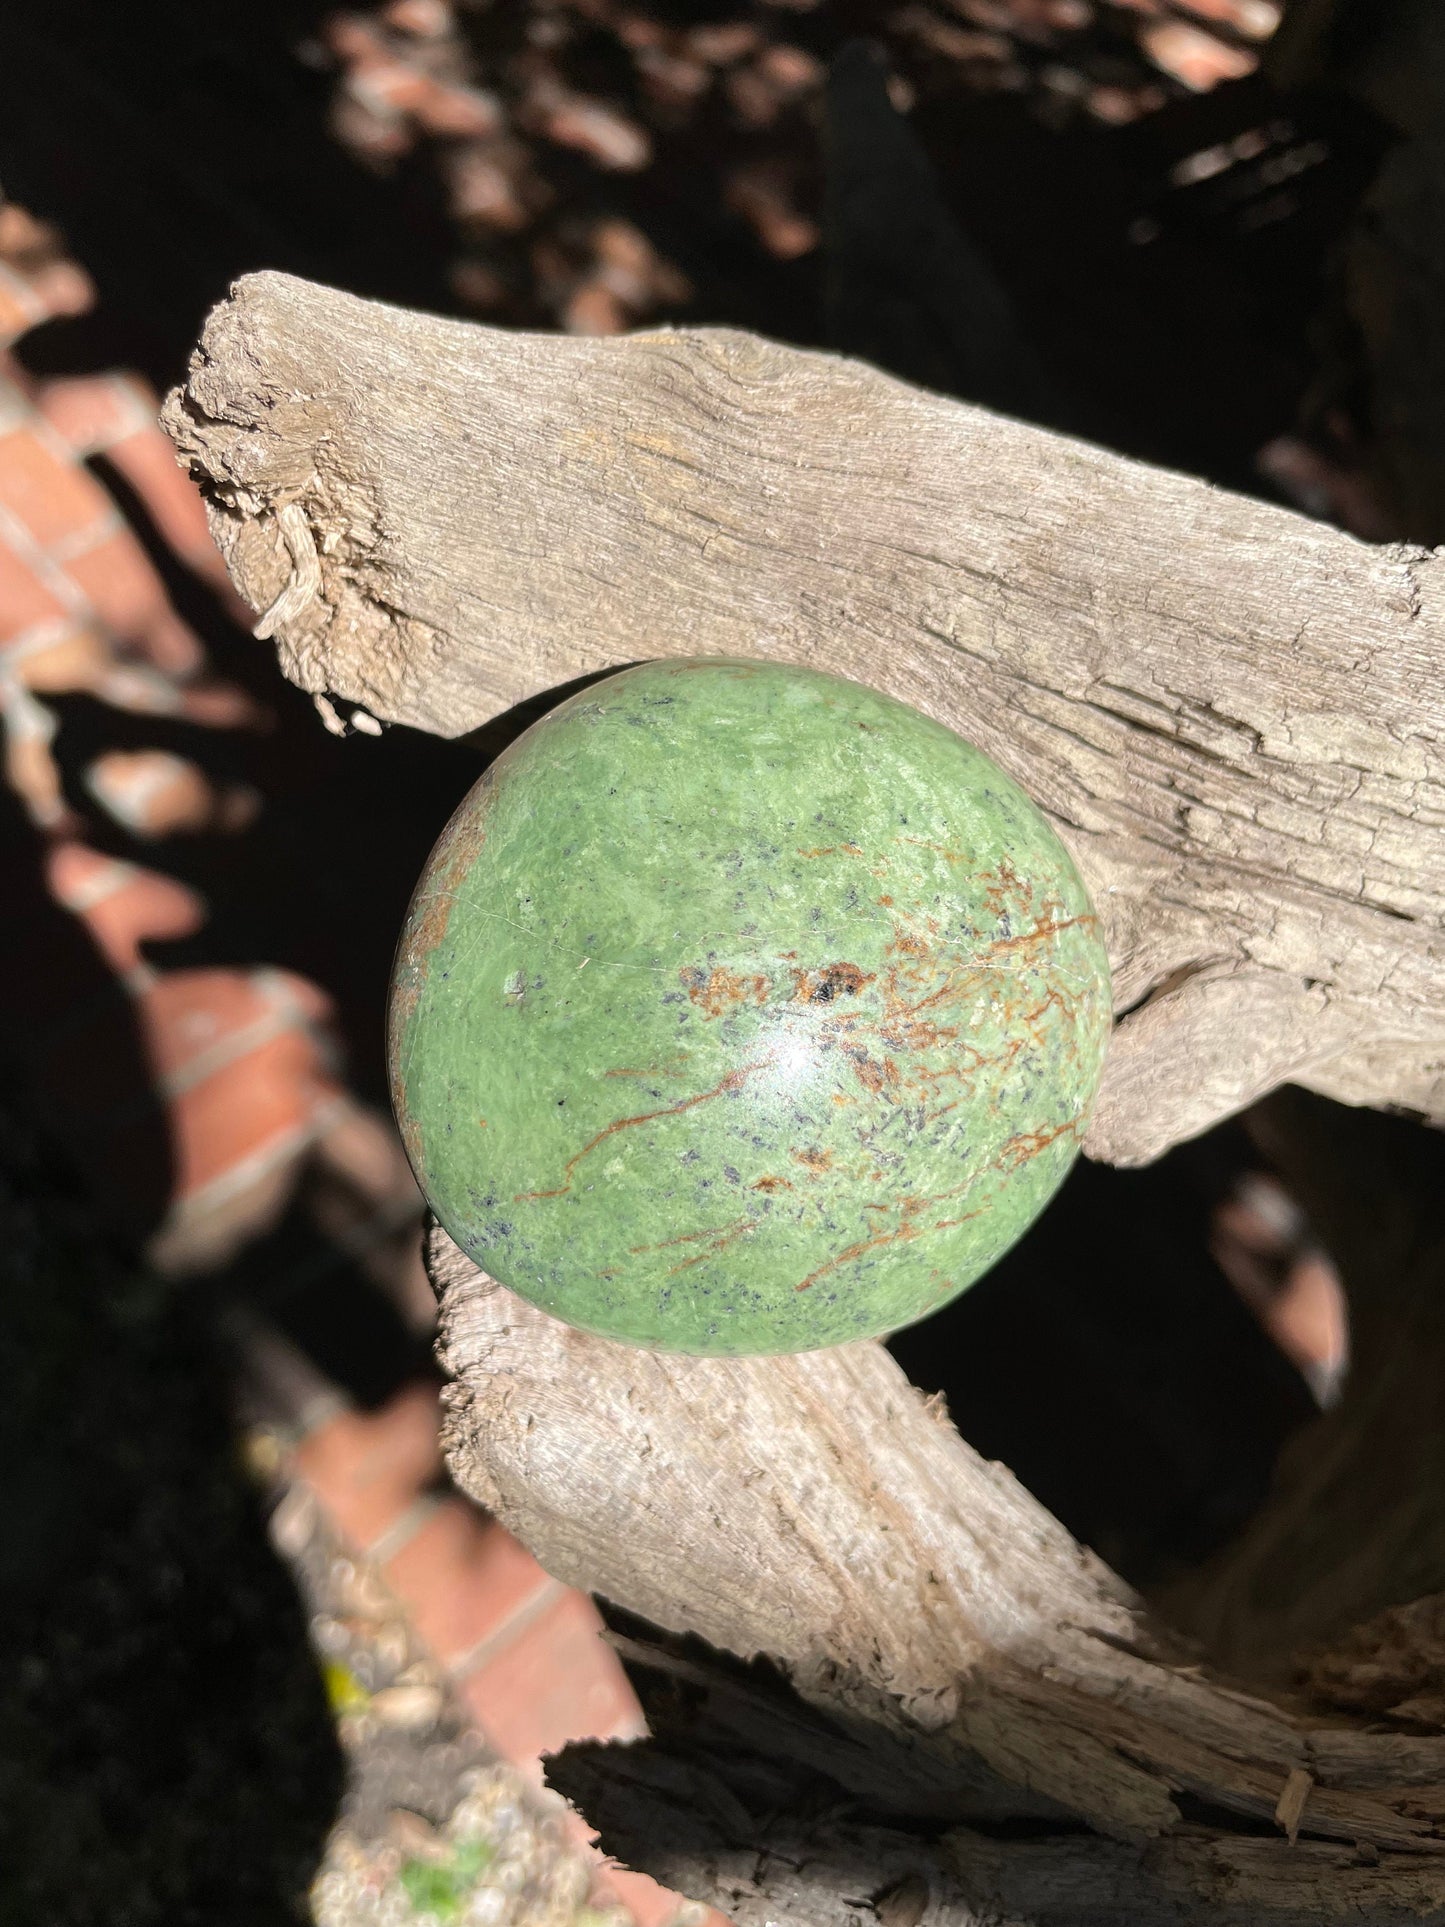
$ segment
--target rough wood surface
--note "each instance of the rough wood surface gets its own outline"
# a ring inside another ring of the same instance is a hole
[[[998,1466],[981,1461],[876,1343],[784,1358],[716,1360],[648,1355],[570,1330],[493,1284],[437,1230],[430,1265],[443,1296],[445,1361],[454,1375],[446,1440],[451,1468],[468,1491],[518,1532],[549,1570],[669,1629],[691,1632],[732,1654],[771,1656],[806,1699],[917,1754],[917,1772],[954,1791],[955,1812],[968,1814],[999,1780],[1045,1798],[1116,1838],[1137,1840],[1178,1831],[1190,1800],[1269,1828],[1293,1774],[1309,1776],[1299,1831],[1305,1836],[1445,1857],[1445,1738],[1374,1735],[1345,1724],[1322,1725],[1212,1679],[1148,1620],[1138,1600]]]
[[[1142,1161],[1290,1078],[1351,1102],[1400,1105],[1445,1118],[1445,576],[1431,551],[1368,547],[1303,518],[922,392],[861,366],[719,330],[590,340],[518,335],[401,312],[271,272],[244,278],[214,315],[166,424],[208,492],[217,540],[292,678],[319,697],[453,736],[533,693],[631,659],[674,653],[762,654],[816,663],[885,688],[962,730],[1019,778],[1057,822],[1089,879],[1108,931],[1121,1021],[1088,1147],[1117,1162]]]
[[[776,1759],[752,1756],[713,1741],[680,1745],[665,1738],[635,1747],[572,1747],[548,1766],[548,1779],[588,1814],[605,1850],[683,1892],[710,1895],[738,1927],[1155,1927],[1182,1920],[1209,1927],[1324,1927],[1328,1924],[1445,1921],[1445,1882],[1435,1861],[1319,1842],[1233,1837],[1198,1826],[1146,1844],[1119,1843],[1080,1833],[1005,1838],[964,1827],[925,1831],[880,1821],[865,1803],[829,1798],[826,1787],[779,1770]]]
[[[575,1745],[547,1763],[547,1779],[588,1814],[605,1850],[688,1893],[709,1894],[740,1927],[959,1927],[1153,1927],[1184,1919],[1200,1927],[1314,1927],[1317,1922],[1445,1921],[1445,1868],[1438,1859],[1277,1835],[1244,1835],[1196,1822],[1142,1843],[1113,1841],[1063,1826],[998,1827],[1003,1814],[971,1816],[968,1826],[915,1809],[888,1768],[858,1779],[828,1722],[782,1702],[773,1683],[630,1635],[615,1640],[639,1690],[652,1737],[642,1745]]]

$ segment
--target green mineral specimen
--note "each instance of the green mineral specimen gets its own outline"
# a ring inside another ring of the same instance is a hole
[[[1070,858],[1037,808],[993,763],[947,728],[877,691],[799,667],[711,658],[645,663],[584,690],[541,719],[496,760],[451,819],[417,888],[399,948],[389,1024],[394,1105],[421,1188],[451,1237],[490,1275],[570,1325],[657,1350],[730,1355],[805,1350],[893,1330],[936,1310],[986,1271],[1039,1214],[1072,1164],[1098,1081],[1110,1018],[1109,972],[1097,918]]]

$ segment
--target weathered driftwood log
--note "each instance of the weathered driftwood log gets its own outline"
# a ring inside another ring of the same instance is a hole
[[[1208,1920],[1215,1927],[1319,1927],[1323,1922],[1365,1922],[1380,1927],[1438,1917],[1439,1875],[1436,1864],[1398,1857],[1378,1865],[1359,1852],[1302,1840],[1292,1848],[1243,1838],[1226,1841],[1202,1831],[1165,1845],[1133,1846],[1067,1836],[1004,1841],[959,1827],[934,1840],[860,1821],[855,1815],[801,1822],[782,1807],[747,1828],[727,1825],[707,1797],[716,1784],[690,1762],[672,1775],[644,1748],[632,1759],[591,1760],[587,1772],[568,1758],[562,1789],[595,1817],[606,1850],[683,1892],[707,1894],[740,1927],[1157,1927],[1164,1923]]]
[[[908,1777],[950,1797],[954,1814],[998,1818],[998,1781],[1027,1791],[1123,1840],[1173,1833],[1198,1809],[1340,1841],[1445,1856],[1445,1738],[1384,1736],[1313,1720],[1217,1682],[1147,1620],[1141,1605],[1001,1468],[981,1461],[875,1343],[780,1359],[709,1360],[651,1356],[570,1330],[493,1284],[437,1230],[430,1262],[443,1299],[445,1360],[455,1375],[448,1440],[451,1467],[470,1492],[511,1524],[558,1577],[587,1586],[648,1619],[739,1655],[770,1655],[802,1694],[862,1733],[872,1728],[913,1755]],[[1445,1918],[1445,1860],[1437,1900]]]
[[[764,654],[806,660],[882,686],[962,730],[1018,777],[1057,821],[1089,880],[1106,924],[1122,1014],[1088,1148],[1113,1161],[1142,1161],[1291,1078],[1352,1102],[1395,1104],[1445,1118],[1445,578],[1430,551],[1370,548],[1300,517],[913,389],[862,366],[725,332],[663,333],[608,340],[529,337],[405,313],[269,272],[245,278],[211,318],[185,388],[168,403],[166,423],[208,491],[217,538],[293,680],[381,717],[455,736],[534,692],[631,659],[674,653]]]
[[[1431,557],[1371,550],[1294,517],[907,389],[869,370],[723,333],[592,342],[517,337],[406,315],[268,274],[247,279],[214,318],[168,423],[207,487],[231,568],[303,687],[452,735],[566,678],[649,654],[728,650],[805,658],[890,688],[978,739],[1051,809],[1089,876],[1108,924],[1124,1018],[1092,1146],[1107,1156],[1142,1159],[1290,1076],[1355,1099],[1445,1113],[1440,655],[1445,617]],[[724,1789],[690,1833],[661,1825],[667,1773],[637,1756],[638,1820],[607,1823],[652,1866],[754,1921],[1012,1922],[1445,1918],[1445,1739],[1327,1721],[1213,1678],[1005,1472],[981,1461],[873,1343],[781,1360],[655,1358],[565,1329],[492,1284],[438,1233],[432,1246],[453,1386],[448,1450],[458,1480],[520,1533],[549,1568],[658,1625],[775,1662],[809,1708],[772,1724],[766,1753],[801,1758],[864,1817],[841,1826],[797,1812],[773,1830]],[[1019,1819],[1050,1835],[1024,1845],[978,1831]]]
[[[1157,1927],[1164,1921],[1209,1921],[1213,1927],[1313,1927],[1324,1921],[1368,1921],[1372,1927],[1427,1918],[1440,1906],[1441,1866],[1435,1859],[1306,1840],[1287,1842],[1196,1826],[1140,1843],[1037,1827],[1005,1837],[978,1826],[923,1825],[888,1812],[878,1797],[848,1798],[820,1769],[826,1751],[796,1729],[766,1731],[758,1708],[742,1723],[719,1701],[736,1688],[657,1651],[623,1640],[655,1737],[642,1747],[572,1747],[549,1767],[549,1778],[590,1816],[606,1849],[681,1890],[712,1896],[740,1927],[1042,1927]]]

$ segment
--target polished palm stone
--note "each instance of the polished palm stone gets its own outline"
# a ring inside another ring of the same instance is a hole
[[[1110,1018],[1108,966],[1097,919],[1071,860],[1038,809],[993,763],[947,728],[866,687],[798,667],[712,658],[644,664],[591,686],[543,717],[497,759],[454,814],[418,886],[399,948],[390,1021],[394,1104],[421,1188],[451,1237],[490,1275],[569,1324],[654,1349],[723,1354],[797,1351],[890,1331],[932,1312],[985,1272],[1038,1215],[1072,1163],[1097,1084]]]

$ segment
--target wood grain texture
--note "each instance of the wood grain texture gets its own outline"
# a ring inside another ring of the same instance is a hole
[[[1115,1162],[1141,1162],[1289,1079],[1351,1102],[1397,1105],[1445,1118],[1445,576],[1429,550],[1370,547],[1295,515],[908,387],[861,365],[717,330],[595,340],[514,334],[398,311],[272,272],[245,277],[211,317],[185,386],[168,400],[165,423],[208,493],[216,538],[295,682],[388,719],[456,736],[535,692],[629,660],[684,652],[754,654],[807,662],[876,684],[962,731],[1021,781],[1069,841],[1105,919],[1121,1021],[1087,1148]]]
[[[1445,1885],[1436,1861],[1322,1843],[1213,1835],[1201,1827],[1139,1846],[1078,1833],[999,1839],[971,1826],[928,1831],[882,1822],[865,1802],[824,1804],[818,1786],[779,1772],[776,1760],[657,1740],[637,1747],[571,1747],[547,1767],[549,1780],[588,1813],[606,1850],[684,1892],[709,1894],[738,1927],[1033,1927],[1155,1927],[1182,1920],[1210,1927],[1325,1927],[1325,1923],[1369,1922],[1371,1927],[1445,1920]]]
[[[429,1260],[443,1303],[443,1357],[452,1374],[446,1447],[455,1477],[527,1542],[548,1570],[671,1630],[690,1632],[740,1657],[771,1656],[805,1699],[918,1754],[919,1772],[953,1787],[961,1814],[995,1776],[1127,1840],[1175,1832],[1182,1823],[1180,1794],[1268,1828],[1293,1770],[1310,1774],[1304,1835],[1445,1856],[1445,1739],[1373,1736],[1344,1723],[1324,1727],[1210,1677],[1181,1645],[1151,1623],[1138,1600],[1000,1467],[982,1461],[874,1342],[782,1358],[701,1359],[643,1353],[566,1328],[487,1279],[438,1229]]]

